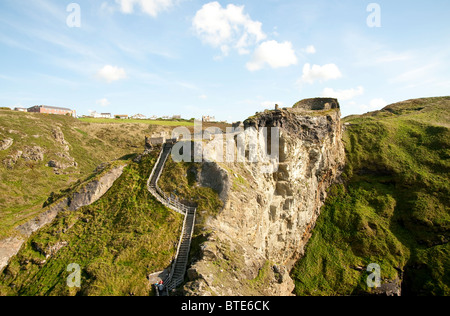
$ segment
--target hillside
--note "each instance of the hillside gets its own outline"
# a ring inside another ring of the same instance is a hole
[[[182,216],[161,205],[147,190],[147,180],[159,154],[157,150],[146,156],[138,163],[131,160],[125,160],[128,164],[123,174],[106,194],[94,204],[82,208],[77,211],[67,211],[59,213],[56,219],[31,237],[0,276],[0,295],[23,295],[27,296],[44,295],[56,296],[77,295],[105,295],[110,296],[149,295],[152,290],[147,278],[150,273],[161,271],[169,266],[175,253],[183,221]],[[68,288],[65,282],[70,273],[65,270],[72,263],[78,264],[82,268],[81,281],[81,288]]]
[[[295,295],[365,295],[369,294],[450,295],[450,183],[450,97],[411,100],[390,105],[382,110],[341,120],[338,102],[320,98],[301,101],[291,108],[260,113],[244,122],[246,127],[281,127],[280,167],[276,173],[265,173],[265,161],[224,163],[176,163],[169,158],[160,180],[162,190],[186,204],[199,207],[186,283],[178,293],[188,295],[289,295],[294,290]],[[51,203],[77,189],[83,181],[97,176],[93,172],[100,163],[119,159],[116,163],[127,164],[122,175],[105,195],[93,204],[74,211],[60,213],[54,221],[33,235],[0,276],[0,295],[147,295],[151,292],[147,276],[168,267],[173,258],[183,219],[156,201],[147,190],[146,182],[159,153],[156,149],[140,160],[134,159],[143,149],[144,135],[165,128],[141,124],[81,122],[68,117],[34,115],[0,110],[0,154],[2,183],[0,187],[0,236],[10,234],[13,228],[41,211],[43,204]],[[70,289],[66,286],[67,266],[73,262],[82,266],[82,288]],[[367,265],[375,263],[381,267],[382,289],[374,290],[367,287]],[[230,139],[233,149],[237,140]]]
[[[381,265],[382,291],[400,292],[404,295],[450,295],[450,188],[450,125],[450,97],[411,100],[390,105],[380,111],[343,119],[346,126],[344,137],[346,149],[346,168],[343,176],[344,184],[337,185],[332,188],[307,249],[305,257],[298,262],[292,273],[296,286],[296,295],[357,295],[377,292],[367,287],[366,280],[369,274],[365,269],[370,263]]]
[[[125,122],[118,123],[114,122],[103,124],[82,122],[71,117],[17,112],[5,110],[0,110],[0,239],[11,234],[12,229],[38,214],[42,210],[42,206],[53,192],[57,193],[79,180],[88,177],[100,164],[114,160],[126,155],[142,152],[145,135],[162,130],[171,130],[166,126],[152,126],[148,124],[133,124]]]

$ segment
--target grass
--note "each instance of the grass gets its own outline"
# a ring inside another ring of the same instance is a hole
[[[90,118],[80,118],[79,121],[88,123],[113,124],[125,124],[123,123],[132,124],[143,124],[150,125],[167,126],[171,127],[184,126],[194,126],[194,122],[190,121],[180,120],[181,121],[173,120],[175,121],[169,120],[148,120],[128,119],[124,120],[114,119],[91,118]]]
[[[61,212],[53,223],[32,236],[0,277],[0,295],[48,296],[84,295],[107,296],[148,295],[151,291],[147,278],[148,274],[160,271],[169,266],[176,252],[176,248],[183,220],[182,216],[169,210],[156,201],[147,190],[146,183],[158,154],[154,152],[139,163],[129,161],[129,165],[110,190],[98,201],[75,212]],[[65,270],[70,263],[77,263],[82,268],[81,288],[67,288],[66,280],[70,273]],[[46,260],[41,250],[47,248],[65,241],[68,245]]]
[[[41,212],[43,204],[51,193],[70,186],[74,183],[91,175],[94,169],[102,163],[118,159],[126,155],[143,152],[145,135],[159,131],[162,127],[139,124],[106,124],[84,123],[74,118],[65,116],[25,113],[12,111],[0,110],[0,139],[11,138],[15,143],[8,149],[0,152],[0,239],[14,233],[13,229]],[[63,146],[57,143],[52,135],[52,130],[58,126],[62,130],[65,139],[69,144],[69,155],[74,158],[78,165],[63,171],[68,174],[57,175],[46,165],[50,160],[65,161],[60,155],[64,152]],[[44,161],[30,162],[20,158],[12,168],[8,168],[5,162],[9,156],[19,151],[23,151],[26,146],[40,146],[44,153]]]
[[[450,249],[448,242],[450,237],[450,186],[448,181],[450,174],[450,130],[446,125],[449,120],[450,97],[413,100],[393,105],[382,111],[348,118],[344,122],[350,123],[345,134],[347,165],[344,175],[345,185],[338,185],[332,188],[307,248],[305,257],[298,262],[292,273],[296,283],[296,295],[354,295],[371,292],[365,282],[368,274],[364,269],[371,263],[377,263],[381,266],[383,282],[393,281],[397,278],[403,279],[403,293],[413,295],[450,295],[449,267]]]
[[[215,216],[223,207],[223,202],[221,201],[217,192],[210,188],[200,186],[197,179],[197,175],[201,173],[201,163],[185,163],[187,162],[176,163],[169,157],[160,179],[159,186],[165,192],[180,199],[184,204],[197,207],[198,211],[198,218],[197,223],[200,223],[209,216]]]
[[[217,215],[223,208],[223,203],[220,199],[219,194],[211,188],[206,187],[202,187],[198,181],[198,176],[201,172],[201,163],[185,163],[187,162],[175,163],[170,155],[169,156],[159,182],[159,186],[165,193],[178,198],[183,204],[195,207],[197,207],[197,211],[195,227],[192,239],[190,258],[198,258],[201,252],[200,247],[207,239],[209,232],[204,230],[205,224],[208,217]]]

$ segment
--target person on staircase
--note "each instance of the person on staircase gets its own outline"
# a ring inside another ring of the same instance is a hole
[[[162,293],[164,289],[164,282],[161,280],[158,285],[158,289],[160,293]]]

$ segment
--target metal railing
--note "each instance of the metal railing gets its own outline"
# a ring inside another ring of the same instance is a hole
[[[159,188],[158,183],[171,149],[174,144],[173,142],[164,144],[160,154],[148,180],[147,185],[149,192],[161,203],[172,210],[181,214],[184,215],[183,227],[177,249],[176,255],[172,265],[171,272],[164,282],[167,295],[171,291],[179,286],[183,283],[187,265],[187,261],[180,262],[179,258],[181,253],[183,243],[186,239],[188,242],[188,247],[185,248],[183,255],[184,258],[188,258],[193,234],[196,217],[196,213],[197,209],[194,207],[190,207],[180,203],[178,199],[174,199],[168,196]],[[178,264],[182,264],[181,270],[185,272],[183,274],[174,279],[173,278]],[[185,238],[186,231],[189,235]],[[189,218],[193,219],[188,223]],[[159,291],[157,291],[157,296],[159,296]]]

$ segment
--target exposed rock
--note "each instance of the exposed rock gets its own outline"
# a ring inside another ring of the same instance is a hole
[[[73,167],[77,167],[78,165],[74,158],[70,156],[69,149],[69,143],[65,140],[64,135],[60,127],[57,126],[52,129],[52,135],[55,140],[58,144],[62,146],[63,152],[57,152],[56,155],[62,160],[52,160],[47,163],[48,167],[54,168],[54,173],[58,175],[62,174],[66,174],[63,170]]]
[[[16,231],[26,238],[30,237],[32,234],[53,221],[60,212],[64,210],[75,211],[84,206],[90,205],[102,197],[111,187],[117,179],[121,176],[126,165],[122,165],[114,168],[102,175],[99,179],[92,181],[70,196],[62,199],[51,205],[42,213],[26,223],[17,227]],[[12,256],[16,255],[22,245],[25,241],[25,238],[17,238],[13,239],[10,238],[0,241],[0,270],[4,267]],[[43,253],[50,254],[60,249],[65,245],[61,244],[57,244],[50,249],[43,250]]]
[[[66,152],[69,151],[69,145],[67,141],[65,140],[64,135],[60,127],[59,126],[55,126],[52,131],[52,135],[56,141],[58,143],[63,146],[63,147]]]
[[[24,153],[21,151],[16,151],[18,150],[14,151],[7,157],[3,161],[3,162],[7,169],[12,169],[22,155]]]
[[[54,218],[56,218],[57,214],[61,211],[66,207],[69,200],[68,198],[65,198],[47,208],[47,210],[24,224],[17,227],[16,230],[24,236],[29,237],[35,232],[44,226],[52,222]]]
[[[14,143],[13,139],[9,138],[7,138],[1,141],[0,142],[0,150],[6,150],[10,148],[13,144]]]
[[[228,178],[228,173],[217,164],[215,163],[202,163],[202,169],[198,177],[199,182],[200,186],[212,188],[214,190],[219,193],[220,198],[225,204],[228,199],[228,193],[230,189],[231,184]]]
[[[31,146],[25,146],[23,150],[22,157],[25,161],[36,161],[34,162],[43,161],[44,159],[44,151],[41,147],[37,146],[29,147]]]
[[[3,160],[3,164],[9,169],[13,168],[20,158],[24,159],[26,161],[32,161],[36,162],[43,161],[44,159],[44,151],[41,147],[37,146],[25,146],[22,151],[17,150],[12,152],[12,153]]]
[[[21,247],[24,242],[24,239],[19,237],[11,237],[3,240],[0,240],[0,271],[6,266],[7,266],[9,259],[17,254]]]
[[[396,279],[396,280],[381,284],[381,287],[374,289],[374,294],[380,296],[401,296],[402,294],[402,283],[400,279]]]
[[[280,127],[280,138],[279,167],[272,173],[267,173],[266,163],[260,162],[250,162],[248,155],[243,163],[226,163],[222,169],[229,171],[228,181],[233,183],[227,194],[227,202],[222,212],[216,217],[208,220],[205,230],[214,232],[215,240],[209,239],[202,247],[202,259],[192,265],[191,276],[199,276],[186,285],[185,290],[190,295],[291,295],[295,285],[289,276],[290,270],[303,253],[327,195],[327,189],[338,179],[345,162],[345,153],[343,144],[339,105],[335,99],[314,99],[310,101],[299,102],[297,109],[286,109],[262,113],[244,122],[246,130],[253,128],[257,131],[264,127]],[[258,272],[269,262],[273,268],[265,270],[267,280],[259,285],[257,281]],[[251,287],[232,285],[249,283],[253,282]],[[258,144],[267,148],[267,144]]]
[[[113,169],[103,176],[97,180],[92,181],[78,191],[73,194],[70,199],[70,203],[67,210],[74,211],[84,206],[89,205],[95,202],[105,194],[111,187],[117,179],[121,176],[126,165],[122,165]]]
[[[47,166],[55,169],[55,173],[59,171],[60,170],[64,170],[71,167],[77,167],[78,165],[75,161],[68,163],[64,163],[57,161],[52,160],[47,163]]]
[[[58,242],[53,245],[48,245],[43,249],[39,244],[35,243],[32,245],[35,250],[39,252],[48,259],[48,258],[52,257],[60,250],[68,245],[68,243],[64,241],[62,242]]]

